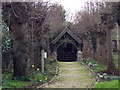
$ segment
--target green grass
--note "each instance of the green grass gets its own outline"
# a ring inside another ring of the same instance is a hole
[[[30,74],[28,75],[30,76],[17,78],[16,77],[12,77],[13,75],[13,69],[10,70],[6,73],[2,74],[2,78],[3,82],[2,84],[2,88],[22,88],[27,86],[27,87],[31,86],[36,83],[39,82],[41,84],[46,82],[52,79],[55,74],[55,71],[56,65],[57,64],[53,63],[52,64],[47,66],[47,72],[46,70],[44,74],[40,73],[42,72],[36,70],[36,69]]]
[[[2,86],[0,86],[0,90],[2,89]]]
[[[32,83],[33,82],[28,81],[24,81],[16,80],[12,80],[12,74],[11,73],[9,74],[2,74],[3,84],[2,82],[2,87],[5,88],[20,88],[24,86],[26,86]]]
[[[118,83],[120,86],[120,84],[118,80],[113,80],[115,81],[107,81],[100,83],[99,83],[93,88],[118,88]]]
[[[48,74],[44,75],[41,73],[37,73],[39,74],[35,74],[33,77],[35,81],[41,82],[45,82],[45,78],[49,79],[48,78],[48,75],[46,75]]]

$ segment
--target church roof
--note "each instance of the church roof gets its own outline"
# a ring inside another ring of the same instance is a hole
[[[54,40],[50,43],[55,44],[57,41],[58,43],[59,38],[60,40],[64,34],[67,33],[76,41],[79,43],[81,43],[81,40],[76,36],[66,27]]]

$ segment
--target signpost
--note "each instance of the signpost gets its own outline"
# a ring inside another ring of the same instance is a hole
[[[45,58],[44,54],[44,50],[41,50],[41,72],[44,73],[44,56]]]

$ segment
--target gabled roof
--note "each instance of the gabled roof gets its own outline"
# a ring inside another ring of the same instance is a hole
[[[73,39],[79,43],[81,43],[81,40],[76,36],[66,27],[54,40],[50,43],[55,44],[57,42],[58,42],[59,39],[66,33],[68,33]]]

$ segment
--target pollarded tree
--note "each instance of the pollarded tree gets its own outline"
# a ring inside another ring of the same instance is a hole
[[[27,73],[27,69],[26,71],[27,66],[28,54],[27,50],[28,44],[27,32],[26,28],[26,24],[28,17],[27,13],[26,8],[23,3],[5,3],[1,4],[3,5],[3,18],[5,22],[6,22],[9,27],[11,33],[11,37],[13,42],[12,54],[13,58],[14,70],[14,76],[18,77],[23,76],[25,76]]]
[[[117,3],[106,3],[106,5],[105,10],[103,10],[101,18],[102,23],[105,25],[106,36],[107,46],[107,58],[108,60],[107,65],[108,63],[107,67],[107,71],[110,73],[112,73],[116,71],[116,70],[113,58],[112,49],[112,42],[111,35],[112,31],[115,27],[117,22],[117,15],[116,17],[117,13],[116,14],[117,7]]]
[[[14,76],[17,77],[26,76],[28,72],[28,63],[30,59],[31,55],[30,50],[31,44],[30,46],[29,40],[31,40],[30,36],[31,28],[30,30],[31,25],[31,21],[34,21],[35,26],[33,27],[34,33],[34,37],[36,34],[37,40],[36,42],[38,42],[38,38],[41,34],[40,33],[40,28],[36,30],[37,27],[41,27],[42,24],[45,18],[46,12],[46,8],[40,8],[45,6],[44,5],[42,2],[37,3],[33,2],[31,3],[27,2],[21,3],[23,2],[13,2],[9,3],[5,2],[6,3],[2,3],[2,8],[3,18],[4,20],[7,24],[9,28],[11,37],[13,42],[12,53],[13,58],[14,72]],[[35,47],[37,46],[32,46]],[[39,32],[39,36],[38,35]],[[34,59],[35,61],[35,58]]]

